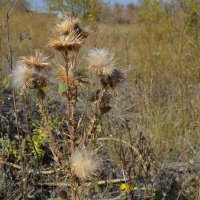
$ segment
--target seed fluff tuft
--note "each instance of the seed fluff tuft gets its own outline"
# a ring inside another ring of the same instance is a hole
[[[71,155],[71,161],[72,169],[79,178],[85,179],[89,178],[93,175],[94,175],[96,171],[100,169],[101,163],[101,161],[97,154],[93,151],[85,147],[82,148],[77,150]]]
[[[15,67],[13,71],[12,70],[11,79],[12,82],[11,83],[14,88],[23,90],[25,89],[32,84],[33,79],[34,81],[35,70],[32,68],[27,67],[25,64],[19,63],[15,66]]]
[[[98,48],[90,50],[88,54],[86,59],[87,59],[89,65],[89,69],[90,69],[99,75],[102,75],[107,76],[111,75],[115,67],[116,62],[115,61],[114,56],[113,54],[108,52],[108,50],[104,49],[96,49]]]

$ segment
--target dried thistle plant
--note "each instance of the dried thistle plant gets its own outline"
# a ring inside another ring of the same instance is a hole
[[[64,65],[57,64],[52,71],[51,76],[58,80],[66,85],[66,90],[63,94],[62,98],[66,98],[66,105],[67,109],[65,119],[66,117],[66,123],[67,131],[65,134],[64,139],[68,145],[62,141],[62,152],[58,144],[57,139],[53,134],[50,125],[50,118],[48,115],[47,108],[45,107],[43,99],[45,96],[39,100],[39,104],[41,112],[44,117],[46,126],[49,134],[50,142],[49,147],[53,153],[55,162],[63,167],[63,163],[67,163],[67,168],[65,165],[66,173],[70,175],[69,179],[71,191],[71,199],[75,200],[83,194],[79,193],[77,188],[80,181],[90,180],[97,171],[99,171],[102,163],[100,158],[95,151],[92,150],[96,143],[97,137],[97,125],[101,122],[102,116],[110,111],[112,107],[114,97],[112,90],[125,80],[126,76],[121,70],[117,69],[117,64],[113,54],[105,49],[91,49],[87,55],[88,67],[82,68],[77,63],[77,56],[80,49],[88,35],[88,31],[82,27],[78,19],[69,17],[63,17],[53,30],[52,36],[49,40],[49,46],[61,54],[65,63]],[[25,87],[31,85],[40,93],[44,88],[50,84],[49,77],[45,75],[47,69],[50,69],[50,65],[47,61],[48,56],[45,56],[42,52],[36,51],[34,56],[27,57],[22,57],[20,62],[22,67],[13,71],[13,83],[17,83],[18,87]],[[90,95],[92,112],[86,121],[82,120],[82,115],[77,115],[77,105],[80,88],[89,83],[86,73],[88,69],[97,77],[95,79],[98,89]],[[22,74],[21,81],[17,79],[22,70]]]

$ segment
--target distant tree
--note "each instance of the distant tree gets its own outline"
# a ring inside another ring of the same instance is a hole
[[[126,8],[128,12],[134,12],[136,8],[135,4],[131,3],[127,4]]]
[[[108,21],[112,18],[112,14],[111,7],[108,5],[110,4],[105,3],[101,3],[101,7],[100,10],[101,8],[100,16],[100,20],[105,21],[103,22]]]
[[[126,16],[126,18],[132,22],[137,20],[138,8],[135,4],[131,3],[129,3],[126,7],[126,12],[125,10]]]
[[[123,13],[124,8],[121,4],[117,3],[115,5],[114,3],[113,10],[113,14],[116,15],[122,15]]]
[[[84,19],[88,18],[93,20],[98,18],[100,11],[100,1],[98,0],[45,0],[47,3],[48,7],[50,11],[61,11],[66,12],[73,16],[78,17],[84,18]]]
[[[115,22],[119,22],[124,20],[124,8],[121,4],[117,3],[115,4],[114,5],[112,10],[113,16],[114,23]]]

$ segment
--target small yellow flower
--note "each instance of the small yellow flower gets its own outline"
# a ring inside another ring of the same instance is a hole
[[[120,190],[124,190],[126,188],[126,184],[121,184],[119,188]]]
[[[126,184],[124,184],[124,183],[120,185],[119,189],[122,190],[127,191],[125,192],[129,193],[134,189],[133,186]]]

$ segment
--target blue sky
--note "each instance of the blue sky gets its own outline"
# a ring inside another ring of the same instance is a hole
[[[44,10],[46,9],[46,5],[44,0],[28,0],[31,4],[33,10]],[[137,0],[105,0],[103,1],[108,2],[112,4],[117,3],[119,3],[125,5],[129,3],[136,3],[139,1]]]

